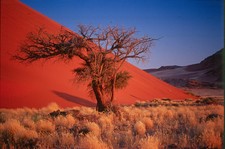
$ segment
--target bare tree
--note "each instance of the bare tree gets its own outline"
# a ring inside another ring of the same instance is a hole
[[[96,107],[99,112],[104,111],[108,109],[115,97],[115,90],[123,88],[128,84],[128,81],[131,76],[129,72],[121,70],[122,66],[127,59],[132,58],[140,60],[143,60],[146,52],[148,52],[154,39],[152,39],[146,36],[139,38],[134,37],[136,30],[134,29],[127,29],[116,27],[108,27],[104,28],[89,26],[79,25],[79,35],[62,28],[58,34],[51,34],[47,32],[41,27],[37,32],[32,32],[28,34],[27,39],[22,45],[18,54],[14,56],[18,61],[30,63],[37,60],[44,59],[58,58],[65,61],[72,60],[75,56],[83,60],[81,66],[73,71],[75,73],[77,81],[85,81],[89,82],[89,86],[97,101],[97,105]]]

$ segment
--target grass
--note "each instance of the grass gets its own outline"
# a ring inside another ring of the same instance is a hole
[[[136,148],[140,149],[151,148],[155,149],[160,148],[223,148],[224,128],[224,105],[218,104],[212,99],[201,99],[196,101],[188,100],[175,102],[167,99],[161,100],[158,99],[151,102],[141,102],[128,106],[117,106],[116,112],[102,113],[96,112],[94,108],[86,107],[78,107],[62,109],[55,104],[39,109],[31,109],[27,108],[15,109],[0,109],[0,148],[64,148],[69,149],[73,148],[78,149],[88,148],[92,149],[119,148]]]

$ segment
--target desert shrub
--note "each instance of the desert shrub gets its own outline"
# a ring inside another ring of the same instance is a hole
[[[99,118],[98,123],[101,129],[101,133],[108,136],[109,137],[110,137],[114,128],[113,123],[113,114],[109,114],[111,115],[103,115]]]
[[[110,147],[100,139],[98,139],[95,135],[89,134],[81,138],[79,142],[79,147],[77,148],[84,149],[105,149],[112,148]]]
[[[100,129],[98,125],[99,124],[97,124],[94,122],[89,122],[86,124],[86,128],[90,131],[90,133],[97,137],[99,137],[99,136],[101,133]]]
[[[59,115],[55,117],[50,116],[49,113],[59,109],[58,105],[54,105],[39,109],[0,109],[0,115],[2,116],[2,120],[0,124],[0,148],[84,148],[146,148],[144,147],[160,148],[223,148],[224,124],[224,106],[220,105],[216,105],[198,104],[198,106],[191,105],[185,106],[185,104],[179,103],[182,106],[164,106],[160,100],[159,106],[145,106],[137,107],[133,105],[129,106],[120,106],[118,115],[112,112],[104,113],[97,113],[94,108],[82,107],[77,107],[58,110],[66,112],[66,115]],[[150,104],[146,102],[145,104]],[[174,101],[169,102],[173,103]]]
[[[37,114],[33,114],[31,117],[31,120],[35,122],[35,123],[41,120],[42,118],[43,120],[43,116],[41,114],[35,113]]]
[[[130,129],[126,130],[128,131],[119,131],[119,132],[117,131],[113,133],[113,136],[111,142],[113,146],[113,148],[133,148],[134,141],[135,139],[133,131]]]
[[[75,120],[73,116],[69,115],[65,116],[59,116],[54,119],[54,122],[56,126],[61,126],[69,128],[73,128],[71,127],[75,124]]]
[[[208,128],[206,124],[206,127],[202,133],[201,140],[202,138],[202,143],[203,143],[202,147],[209,148],[222,148],[222,139],[220,135],[220,133],[214,131],[213,128],[209,127]]]
[[[41,120],[37,122],[36,125],[36,129],[38,132],[45,133],[50,134],[48,133],[53,133],[55,130],[55,125],[51,122],[48,120]]]
[[[5,114],[6,113],[0,112],[0,123],[4,123],[6,121]]]
[[[154,126],[154,122],[149,118],[146,117],[142,119],[142,121],[145,125],[147,130],[149,130],[153,128]]]
[[[39,133],[40,135],[38,141],[38,145],[40,149],[45,148],[60,148],[59,140],[61,140],[61,138],[56,131],[48,134],[40,132]]]
[[[26,128],[30,129],[35,130],[36,125],[35,125],[34,121],[31,120],[33,119],[25,118],[24,118],[21,124]]]
[[[43,107],[43,108],[39,110],[39,113],[47,115],[48,114],[54,111],[56,111],[60,109],[60,107],[55,103],[50,103],[47,107]]]
[[[75,146],[75,142],[74,137],[71,133],[62,133],[60,137],[59,138],[59,144],[61,148],[65,148],[69,149],[74,147]]]
[[[167,116],[168,119],[173,119],[174,113],[173,111],[168,109],[167,112],[166,116]]]
[[[65,111],[55,110],[57,111],[50,112],[49,114],[52,118],[60,116],[66,116],[68,113]]]
[[[7,146],[13,145],[17,145],[16,144],[17,137],[15,135],[19,133],[19,132],[24,130],[25,128],[20,125],[19,121],[15,120],[9,120],[5,122],[2,126],[1,135],[3,140]]]
[[[5,144],[6,143],[4,137],[3,139],[3,134],[4,128],[3,124],[0,123],[0,148],[3,148],[3,144]]]
[[[188,102],[193,102],[193,99],[186,99],[183,101]]]
[[[167,102],[173,101],[172,100],[168,98],[164,98],[160,100]]]
[[[214,113],[211,114],[210,114],[206,117],[206,121],[210,121],[211,120],[212,121],[218,118],[221,118],[222,116],[218,114]]]
[[[9,148],[9,146],[13,146],[21,148],[28,147],[33,147],[35,146],[37,142],[38,135],[35,130],[26,129],[21,125],[19,121],[15,120],[8,120],[3,124],[1,125],[1,129],[0,131],[1,135],[1,139]]]
[[[134,128],[135,132],[139,135],[144,135],[146,131],[146,128],[144,123],[140,121],[139,121],[135,123]]]
[[[141,118],[146,115],[145,114],[143,111],[145,109],[142,107],[140,108],[131,108],[129,112],[128,114],[127,112],[128,116],[128,120],[133,123],[133,122],[141,120],[139,119]]]
[[[137,145],[136,148],[145,149],[158,149],[159,147],[159,139],[158,141],[157,137],[153,136],[148,136],[148,137],[140,139],[138,143],[138,147]]]
[[[179,137],[177,142],[178,142],[180,148],[188,148],[189,147],[190,149],[189,143],[190,145],[190,140],[189,142],[190,138],[187,134],[181,134]]]
[[[205,105],[214,104],[218,104],[218,100],[210,97],[206,97],[208,98],[203,98],[199,100],[196,101],[196,103],[207,104]]]
[[[36,131],[27,129],[20,129],[15,136],[16,146],[20,148],[34,148],[36,146],[38,138],[38,135]]]
[[[106,115],[102,115],[98,121],[101,128],[101,129],[107,131],[105,130],[110,131],[112,131],[113,127],[112,122],[113,117],[112,114],[111,115],[107,115],[106,117]]]
[[[137,101],[134,105],[137,107],[148,107],[150,105],[144,101]]]
[[[94,108],[86,107],[80,107],[80,114],[83,115],[97,115],[98,113]]]

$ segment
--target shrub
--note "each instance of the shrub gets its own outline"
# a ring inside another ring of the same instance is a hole
[[[98,124],[97,124],[94,122],[88,122],[86,125],[86,126],[90,132],[92,134],[97,137],[101,134],[100,128],[99,128]]]
[[[40,108],[40,113],[44,114],[48,114],[54,111],[56,111],[60,109],[60,107],[55,103],[50,103],[48,106],[41,109]]]
[[[34,130],[36,126],[35,125],[34,121],[32,121],[32,120],[28,118],[24,118],[22,122],[22,125],[26,128],[28,128]]]
[[[216,99],[209,97],[205,98],[203,98],[199,100],[196,101],[196,103],[200,103],[208,105],[211,104],[218,104],[218,101]]]
[[[101,140],[98,139],[95,135],[89,134],[85,136],[80,139],[79,144],[79,148],[84,149],[107,149],[111,147],[107,147],[109,146]]]
[[[206,128],[202,133],[202,135],[203,147],[208,148],[222,148],[222,142],[220,134],[216,133],[213,129],[214,128]]]
[[[173,101],[172,100],[168,98],[164,98],[160,100],[167,102]]]
[[[59,139],[59,143],[61,148],[68,148],[69,149],[74,147],[75,145],[75,141],[73,135],[69,133],[62,133],[62,134]]]
[[[100,121],[98,121],[101,128],[103,130],[107,131],[111,131],[113,129],[112,120],[112,118],[113,120],[112,115],[107,115],[109,116],[103,115],[102,115],[99,120]]]
[[[72,128],[75,123],[75,119],[72,117],[74,116],[68,115],[66,117],[62,116],[59,116],[54,119],[55,125],[58,126],[62,126],[68,128]]]
[[[8,120],[8,121],[1,125],[0,134],[1,132],[1,140],[8,146],[16,146],[21,148],[28,147],[33,147],[35,146],[37,142],[38,134],[33,130],[26,129],[21,125],[19,121],[15,120]]]
[[[134,128],[135,132],[139,135],[144,135],[146,131],[146,129],[145,124],[140,121],[139,121],[135,123]]]
[[[154,125],[153,121],[149,118],[146,117],[142,119],[142,121],[145,125],[147,130],[148,130],[152,129]]]
[[[45,148],[43,149],[48,148],[60,148],[59,140],[61,140],[61,138],[55,130],[54,132],[50,133],[46,134],[48,133],[39,132],[40,136],[39,135],[38,146],[41,148]]]
[[[141,149],[158,149],[159,147],[159,140],[154,136],[149,136],[146,138],[144,138],[140,140],[138,144],[140,148]]]
[[[55,131],[55,126],[56,125],[52,124],[53,123],[48,120],[41,120],[36,123],[36,128],[38,132],[46,133],[48,133],[46,134],[51,133]]]
[[[35,147],[37,143],[38,135],[36,131],[27,129],[20,129],[15,136],[16,146],[18,146],[20,148],[33,148]]]

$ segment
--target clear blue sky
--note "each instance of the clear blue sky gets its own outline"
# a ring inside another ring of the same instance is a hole
[[[85,24],[97,26],[115,25],[122,26],[127,28],[134,27],[138,30],[140,35],[147,35],[154,38],[164,37],[155,42],[150,52],[148,60],[144,63],[136,63],[132,61],[130,62],[142,69],[153,68],[168,65],[186,65],[196,63],[224,47],[224,25],[223,0],[20,0],[24,3],[55,21],[75,31],[78,24]]]

